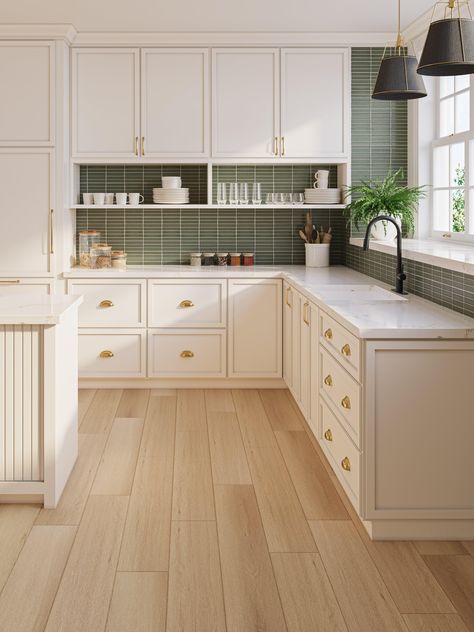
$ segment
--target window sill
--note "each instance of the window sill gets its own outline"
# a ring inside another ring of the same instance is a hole
[[[448,243],[429,240],[403,239],[402,252],[403,258],[410,260],[421,262],[462,273],[474,275],[474,245],[467,245],[459,243]],[[396,255],[396,242],[388,243],[377,241],[370,239],[370,249],[388,254]],[[362,247],[363,243],[363,238],[350,238],[350,244]]]

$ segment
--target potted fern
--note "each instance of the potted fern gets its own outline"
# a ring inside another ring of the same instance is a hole
[[[380,182],[372,180],[368,181],[361,181],[361,183],[347,188],[345,198],[351,197],[352,201],[346,206],[346,211],[348,222],[352,222],[358,231],[360,225],[365,225],[372,219],[380,215],[388,215],[396,219],[404,229],[407,234],[413,234],[415,225],[415,216],[419,200],[425,196],[425,187],[408,187],[403,184],[404,177],[401,169],[390,173]],[[371,235],[373,239],[381,241],[393,241],[396,236],[396,228],[391,223],[380,221],[373,226]]]

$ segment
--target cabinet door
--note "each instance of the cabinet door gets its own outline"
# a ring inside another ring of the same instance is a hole
[[[293,291],[290,285],[284,282],[283,289],[284,293],[283,312],[283,377],[288,388],[291,389],[293,381],[292,376],[292,324],[293,312],[292,308],[293,296]]]
[[[0,84],[2,88],[2,96],[0,100],[0,146],[50,146],[54,144],[54,42],[0,42]]]
[[[309,419],[310,413],[311,370],[310,360],[311,342],[311,306],[308,300],[302,297],[301,316],[300,355],[300,398],[299,405],[305,419]]]
[[[282,377],[282,281],[278,279],[251,280],[245,279],[229,280],[229,337],[228,350],[229,362],[228,377]]]
[[[268,158],[275,155],[275,138],[278,134],[279,124],[279,61],[277,49],[214,49],[212,53],[212,120],[213,156],[224,157]]]
[[[0,204],[2,219],[2,228],[0,232],[0,275],[12,277],[35,275],[52,272],[53,230],[51,208],[53,197],[53,151],[46,149],[0,149]]]
[[[301,398],[301,330],[302,302],[302,297],[300,293],[293,289],[292,290],[292,309],[293,313],[292,318],[292,346],[291,350],[292,374],[292,385],[290,390],[294,398],[299,405]]]
[[[72,152],[74,156],[115,157],[134,157],[138,155],[139,143],[139,49],[105,49],[77,49],[72,51]]]
[[[348,49],[283,49],[281,55],[281,124],[282,146],[284,142],[284,158],[295,158],[343,157],[348,155],[350,127],[348,53]]]
[[[199,157],[208,155],[209,84],[208,79],[208,49],[164,49],[142,49],[141,56],[141,133],[144,138],[144,154],[149,157]]]

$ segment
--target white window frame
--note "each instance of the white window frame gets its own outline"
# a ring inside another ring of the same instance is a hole
[[[470,182],[471,171],[470,166],[470,145],[473,153],[472,160],[474,160],[474,81],[471,80],[469,88],[452,92],[451,97],[469,91],[470,130],[464,132],[454,133],[448,136],[440,137],[440,107],[441,103],[440,90],[440,80],[438,77],[435,83],[434,124],[434,138],[431,144],[430,152],[431,158],[431,182],[433,186],[430,189],[430,238],[446,241],[447,240],[474,244],[474,179]],[[435,163],[434,156],[436,148],[453,145],[464,142],[464,159],[465,181],[464,187],[465,213],[465,226],[466,232],[461,233],[450,231],[434,230],[434,192],[443,190],[452,191],[462,188],[454,186],[442,187],[434,187]],[[454,106],[456,109],[456,98]]]

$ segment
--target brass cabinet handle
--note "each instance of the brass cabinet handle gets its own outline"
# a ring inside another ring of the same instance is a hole
[[[110,358],[114,357],[114,353],[112,351],[108,350],[104,350],[100,352],[100,357],[103,358]]]
[[[331,340],[333,337],[333,333],[331,329],[329,327],[324,333],[324,337],[329,340]]]
[[[324,438],[328,441],[333,441],[333,438],[332,433],[330,429],[327,429],[324,433]]]
[[[278,138],[276,135],[274,138],[274,155],[277,156],[278,156]]]
[[[54,254],[54,209],[50,209],[50,254]]]
[[[309,307],[309,303],[307,302],[305,302],[303,306],[303,320],[305,324],[309,326],[310,324],[307,315],[307,311]]]
[[[341,404],[344,409],[350,410],[351,408],[351,402],[349,397],[347,396],[346,396],[341,400]]]
[[[184,300],[180,302],[179,307],[182,308],[187,308],[194,307],[194,303],[190,300]]]
[[[194,353],[190,350],[183,350],[180,355],[183,358],[190,358],[194,357]]]
[[[345,344],[341,349],[341,352],[344,356],[349,357],[351,356],[351,349],[349,344]]]
[[[285,155],[285,138],[283,135],[281,138],[281,156],[284,157]]]
[[[104,300],[100,302],[99,307],[102,308],[110,308],[114,306],[113,302],[110,300]]]
[[[324,379],[324,384],[326,384],[328,386],[332,386],[333,384],[332,376],[329,373]]]
[[[344,457],[341,462],[341,465],[344,470],[349,472],[350,470],[351,472],[351,465],[350,461],[348,457]]]
[[[288,285],[286,288],[286,296],[285,301],[287,306],[291,308],[291,305],[289,301],[289,295],[291,291],[291,289]]]
[[[139,154],[138,147],[139,138],[137,135],[135,138],[135,156],[139,157],[138,156]]]
[[[141,138],[141,152],[142,156],[145,156],[145,138],[143,135]]]
[[[20,279],[3,279],[1,280],[0,281],[0,285],[9,285],[18,284],[20,283]]]

